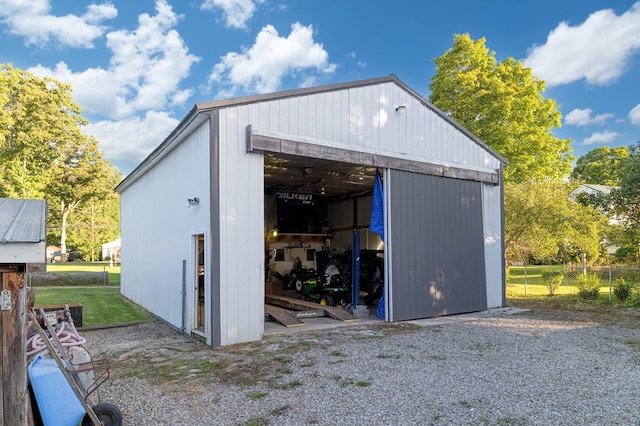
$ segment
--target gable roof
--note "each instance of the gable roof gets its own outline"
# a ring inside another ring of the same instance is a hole
[[[177,126],[158,147],[151,152],[139,165],[116,186],[115,190],[121,192],[143,174],[176,146],[185,137],[189,134],[189,129],[193,124],[197,125],[205,121],[213,110],[228,107],[270,101],[274,100],[367,86],[379,85],[385,83],[393,83],[397,85],[417,100],[424,106],[429,109],[488,152],[504,165],[509,164],[506,159],[430,102],[424,98],[392,74],[387,76],[341,83],[262,94],[222,100],[218,100],[196,104]]]
[[[0,243],[37,243],[45,241],[46,235],[46,224],[48,208],[45,200],[31,199],[18,199],[0,198]]]
[[[593,194],[600,193],[606,195],[610,194],[612,190],[619,189],[618,186],[605,185],[593,184],[582,184],[572,191],[572,194],[576,194],[585,192]]]

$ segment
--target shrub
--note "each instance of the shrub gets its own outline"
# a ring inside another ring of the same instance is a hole
[[[589,274],[580,275],[578,278],[578,295],[581,299],[590,300],[597,300],[599,295],[600,287],[602,286],[601,281],[598,275],[594,273],[587,273]]]
[[[624,302],[628,299],[631,294],[632,287],[631,284],[626,282],[623,277],[616,280],[616,284],[614,288],[614,293],[618,302]]]
[[[543,273],[543,281],[545,285],[549,291],[549,296],[555,295],[556,290],[561,286],[564,278],[564,274],[560,272],[556,271],[547,271]]]
[[[637,257],[637,251],[636,247],[628,246],[624,246],[617,249],[614,255],[614,260],[618,263],[632,263],[638,260]]]

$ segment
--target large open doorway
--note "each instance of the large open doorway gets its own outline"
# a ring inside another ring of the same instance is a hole
[[[351,313],[359,305],[368,310],[375,316],[375,309],[383,293],[384,281],[384,248],[379,236],[369,230],[374,182],[377,168],[358,164],[277,153],[265,152],[265,222],[265,237],[266,291],[268,301],[271,294],[282,295],[294,299],[342,308]]]

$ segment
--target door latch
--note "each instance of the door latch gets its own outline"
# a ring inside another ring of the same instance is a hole
[[[3,290],[1,294],[1,310],[4,311],[10,310],[12,309],[11,302],[11,291],[7,290]]]

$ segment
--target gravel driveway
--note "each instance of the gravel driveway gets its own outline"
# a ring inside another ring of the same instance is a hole
[[[371,322],[332,329],[302,331],[265,337],[264,341],[214,350],[155,321],[141,325],[83,332],[94,358],[107,358],[112,366],[112,377],[101,388],[101,400],[118,405],[123,412],[125,425],[562,425],[640,425],[640,312],[622,314],[621,320],[603,322],[562,312],[513,314],[509,309],[473,315],[393,324]]]

